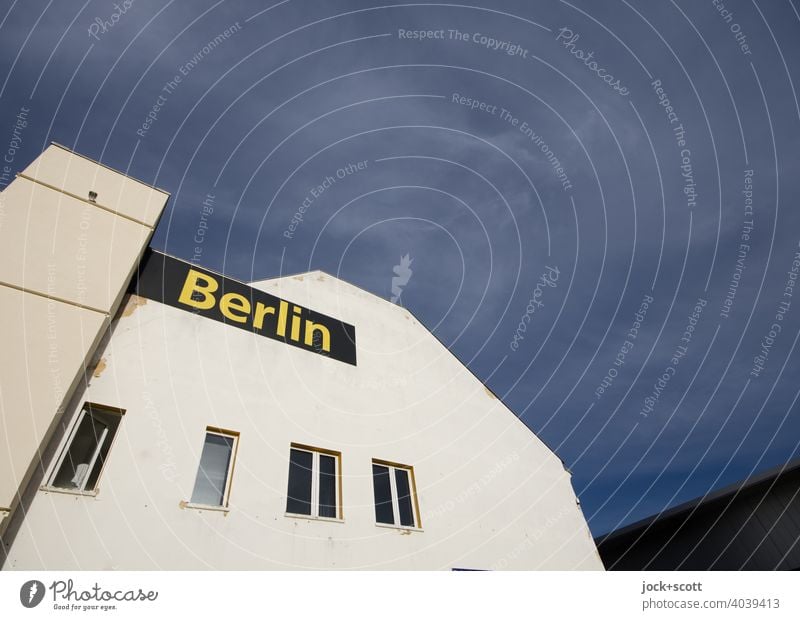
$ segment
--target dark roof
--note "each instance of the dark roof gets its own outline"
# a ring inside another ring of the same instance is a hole
[[[640,520],[631,524],[597,537],[594,542],[599,545],[605,543],[612,542],[619,537],[623,537],[642,529],[646,529],[658,522],[664,521],[690,513],[700,507],[708,505],[718,501],[727,499],[758,486],[775,480],[781,476],[800,470],[800,457],[779,466],[751,476],[717,490],[695,498],[679,505]]]

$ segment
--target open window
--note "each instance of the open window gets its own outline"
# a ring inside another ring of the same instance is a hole
[[[221,507],[227,507],[239,434],[231,431],[208,427],[206,433],[190,504],[198,506]]]
[[[46,486],[77,492],[95,492],[100,477],[124,412],[123,410],[89,403],[85,403],[68,435],[67,440],[58,458]]]

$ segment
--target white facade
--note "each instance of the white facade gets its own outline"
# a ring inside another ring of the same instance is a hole
[[[602,570],[602,564],[562,463],[543,443],[406,310],[320,271],[251,284],[256,288],[356,326],[358,363],[354,366],[136,295],[126,298],[89,371],[88,384],[79,386],[45,458],[46,475],[30,492],[25,518],[17,517],[4,569],[579,569]],[[46,484],[85,402],[125,410],[95,490],[78,493],[50,489]],[[326,519],[286,515],[290,447],[293,443],[340,453],[339,518]],[[191,498],[208,427],[239,433],[225,505],[214,509],[191,506]],[[412,467],[416,488],[416,522],[414,528],[376,524],[372,459]]]

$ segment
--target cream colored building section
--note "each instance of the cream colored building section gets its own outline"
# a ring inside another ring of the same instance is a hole
[[[153,232],[153,228],[169,195],[53,144],[0,194],[0,301],[0,340],[4,344],[0,369],[0,518],[0,535],[5,530],[19,499],[38,463],[39,450],[47,444],[56,423],[84,373],[84,368],[116,311],[135,268]],[[89,192],[98,192],[97,203],[89,201]]]
[[[7,558],[6,569],[452,569],[511,569],[602,570],[602,565],[562,462],[406,310],[320,272],[313,273],[257,283],[255,287],[357,326],[358,366],[352,366],[165,305],[133,298],[119,317],[109,342],[100,350],[105,369],[92,379],[69,414],[74,419],[84,401],[126,410],[94,498],[39,490]],[[341,452],[343,520],[337,522],[285,515],[290,443],[294,442]],[[207,425],[241,433],[227,512],[188,508]],[[422,528],[413,530],[376,525],[371,470],[372,458],[414,466]]]
[[[96,205],[141,223],[150,228],[154,228],[162,212],[169,194],[100,164],[59,145],[53,144],[19,175],[56,189],[61,192],[85,200],[90,190],[96,193]]]
[[[8,208],[3,226],[0,230],[0,282],[108,313],[117,300],[121,285],[128,280],[143,248],[152,234],[152,229],[99,208],[87,201],[81,201],[24,178],[18,178],[3,192],[6,203],[15,207]]]
[[[0,398],[3,425],[1,429],[4,474],[0,479],[0,497],[9,498],[14,496],[40,446],[43,437],[47,435],[54,420],[54,415],[73,386],[74,370],[82,365],[86,352],[97,344],[98,336],[108,325],[107,317],[101,313],[85,311],[73,305],[39,296],[27,294],[9,287],[0,286],[0,310],[2,314],[3,354],[0,358],[0,376],[2,380]]]

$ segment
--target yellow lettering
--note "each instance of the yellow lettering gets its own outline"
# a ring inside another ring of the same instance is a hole
[[[262,302],[257,302],[256,305],[255,315],[253,324],[254,328],[259,330],[263,328],[263,322],[265,315],[270,314],[275,315],[275,308],[272,306],[265,306]]]
[[[204,310],[212,308],[215,304],[215,299],[213,294],[218,288],[218,282],[212,277],[192,269],[190,269],[188,273],[178,301],[183,304]],[[195,300],[193,297],[196,292],[203,295],[203,300]],[[203,285],[198,284],[202,281]]]
[[[304,341],[306,345],[313,346],[313,338],[315,332],[320,332],[322,339],[322,350],[330,353],[330,333],[327,327],[323,325],[315,323],[309,320],[306,320],[305,325],[305,337]]]
[[[276,316],[275,333],[277,337],[286,338],[287,326],[291,315],[290,341],[301,342],[301,328],[304,322],[303,342],[306,346],[315,347],[318,351],[331,352],[331,335],[328,327],[303,318],[303,308],[293,305],[283,300],[279,300],[278,307],[268,306],[261,302],[256,302],[252,319],[253,330],[263,330],[266,315]],[[212,276],[189,268],[178,300],[181,304],[202,310],[212,309],[217,301],[214,294],[219,288],[219,281]],[[253,311],[253,305],[246,295],[231,292],[221,296],[219,302],[219,310],[227,320],[246,325]],[[316,348],[315,338],[319,344]]]
[[[279,303],[279,311],[277,324],[276,335],[281,337],[285,337],[286,329],[287,318],[288,302],[281,300]]]
[[[291,339],[295,341],[299,341],[300,337],[300,330],[301,320],[299,316],[297,316],[301,311],[300,307],[294,306],[292,311],[296,314],[292,318],[291,335]]]
[[[220,311],[225,317],[236,322],[245,323],[251,310],[251,305],[248,299],[242,295],[235,293],[226,293],[220,300]],[[234,314],[234,311],[243,313],[245,316]]]

